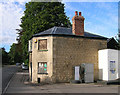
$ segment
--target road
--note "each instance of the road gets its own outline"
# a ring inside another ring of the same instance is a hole
[[[8,86],[10,81],[12,77],[17,71],[20,67],[18,67],[14,65],[7,65],[3,67],[2,68],[2,92],[3,92],[7,89],[7,85]]]
[[[92,83],[88,84],[74,84],[66,83],[52,84],[48,84],[44,85],[40,84],[33,84],[28,82],[29,78],[29,76],[28,71],[19,70],[12,79],[12,80],[6,92],[8,94],[13,93],[14,95],[18,93],[21,94],[19,93],[24,93],[30,95],[27,93],[34,93],[32,94],[37,93],[106,93],[106,95],[114,95],[109,93],[115,93],[113,94],[117,95],[118,91],[118,85],[100,85]]]

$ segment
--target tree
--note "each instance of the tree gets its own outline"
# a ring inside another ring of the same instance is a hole
[[[120,40],[118,38],[117,40],[117,44],[118,42],[117,49],[120,50]]]
[[[116,36],[117,45],[116,46],[117,50],[120,50],[120,31],[119,29],[118,36],[117,38]]]
[[[118,37],[118,48],[120,51],[120,30],[119,28]]]
[[[6,52],[4,47],[2,48],[0,48],[0,50],[2,53],[2,64],[5,65],[9,64],[9,57],[7,52]]]
[[[21,19],[21,23],[23,24],[20,25],[23,31],[24,31],[21,37],[22,49],[23,49],[24,61],[27,60],[28,60],[28,41],[32,36],[34,34],[41,32],[50,28],[54,26],[69,27],[71,27],[71,24],[68,17],[65,15],[64,8],[64,4],[63,4],[60,2],[28,2],[30,3],[26,3],[26,10],[24,11],[24,15]]]
[[[118,50],[120,50],[120,41],[118,41]]]
[[[24,31],[21,29],[15,29],[19,32],[17,32],[18,35],[16,39],[18,43],[18,45],[19,43],[21,47],[21,36],[22,36]]]
[[[19,46],[19,44],[17,44],[13,43],[11,46],[9,54],[10,58],[10,63],[13,64],[18,63],[16,62],[20,63],[24,60],[22,60],[22,55],[20,51],[21,50]]]

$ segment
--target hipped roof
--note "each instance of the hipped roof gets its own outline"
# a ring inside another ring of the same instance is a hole
[[[33,35],[32,37],[45,36],[52,35],[56,35],[69,36],[77,37],[90,38],[103,39],[108,39],[108,38],[98,35],[90,33],[85,31],[84,34],[84,36],[79,36],[72,33],[72,28],[58,27],[55,26],[51,28],[42,32],[38,33]]]

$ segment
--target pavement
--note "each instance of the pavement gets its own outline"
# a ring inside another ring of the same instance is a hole
[[[25,94],[30,93],[107,93],[105,94],[110,93],[116,93],[117,95],[118,91],[118,85],[103,85],[94,83],[84,84],[75,84],[65,83],[49,84],[43,84],[45,85],[39,84],[33,84],[29,83],[29,76],[28,71],[24,70],[25,71],[21,70],[17,70],[19,71],[14,75],[14,78],[13,76],[10,84],[6,91],[7,94],[12,93],[27,93]]]
[[[16,73],[19,68],[20,67],[18,67],[15,65],[5,65],[7,66],[3,66],[1,72],[2,70],[2,75],[1,73],[2,77],[2,85],[1,83],[2,87],[2,92],[4,93],[7,88],[8,84],[9,84],[10,80],[15,73]]]

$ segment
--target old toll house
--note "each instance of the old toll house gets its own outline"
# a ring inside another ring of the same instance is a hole
[[[54,27],[40,33],[33,35],[29,42],[29,73],[31,80],[33,83],[37,83],[39,78],[40,83],[41,82],[47,82],[47,83],[51,82],[55,83],[56,82],[69,82],[74,79],[74,67],[77,66],[78,66],[83,63],[89,63],[94,64],[94,81],[96,81],[97,80],[99,75],[98,64],[98,50],[105,49],[107,48],[107,38],[102,36],[101,36],[86,32],[84,29],[84,22],[85,18],[81,15],[81,12],[78,13],[76,10],[75,15],[72,19],[73,23],[72,24],[72,28],[58,27],[54,26]]]

